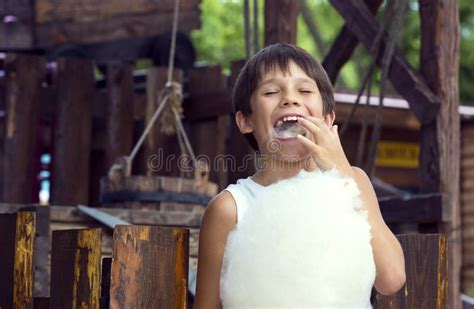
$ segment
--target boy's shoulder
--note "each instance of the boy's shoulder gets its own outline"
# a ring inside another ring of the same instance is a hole
[[[226,190],[222,190],[220,193],[213,197],[207,206],[203,216],[203,221],[209,222],[213,222],[224,225],[233,227],[236,223],[237,215],[236,205],[231,193]]]

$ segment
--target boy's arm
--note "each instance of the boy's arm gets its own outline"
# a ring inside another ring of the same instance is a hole
[[[214,309],[221,308],[221,303],[219,290],[222,260],[228,235],[236,225],[236,209],[234,200],[229,192],[223,191],[211,200],[204,213],[201,225],[199,239],[198,267],[197,278],[196,294],[193,307],[195,309]]]
[[[370,181],[364,171],[359,168],[351,167],[343,151],[338,132],[337,125],[329,127],[322,119],[314,117],[307,117],[305,118],[298,118],[298,123],[307,128],[310,133],[307,137],[298,134],[298,140],[312,152],[316,163],[321,170],[326,170],[336,167],[344,176],[353,177],[358,185],[364,209],[368,211],[368,220],[371,227],[371,231],[373,236],[371,240],[377,274],[375,282],[375,287],[380,294],[387,295],[394,294],[403,286],[406,280],[404,258],[403,251],[397,239],[389,229],[383,220],[375,193]],[[313,134],[313,140],[309,139]]]
[[[374,286],[378,292],[384,295],[390,295],[399,291],[404,285],[406,280],[404,254],[400,244],[395,236],[384,222],[378,203],[377,198],[369,178],[363,170],[353,166],[354,179],[358,185],[363,206],[361,207],[368,212],[368,220],[371,227],[372,238],[371,242],[377,274]]]

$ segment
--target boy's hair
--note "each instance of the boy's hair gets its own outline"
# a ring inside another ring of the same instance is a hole
[[[266,47],[261,50],[250,59],[247,62],[239,74],[234,87],[232,101],[234,112],[241,111],[246,118],[252,113],[250,101],[251,96],[256,89],[263,75],[276,69],[280,69],[284,73],[289,73],[289,62],[292,61],[297,65],[310,77],[316,82],[322,98],[323,104],[323,115],[329,114],[333,111],[335,106],[333,86],[321,64],[306,51],[298,47],[289,44],[277,43]],[[253,134],[249,133],[244,135],[251,147],[258,152],[258,144]]]

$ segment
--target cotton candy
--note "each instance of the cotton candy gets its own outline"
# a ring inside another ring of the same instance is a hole
[[[370,296],[375,277],[375,266],[371,244],[371,228],[367,219],[367,210],[362,210],[358,186],[352,178],[342,177],[337,169],[324,172],[318,171],[308,172],[302,171],[296,176],[265,187],[252,203],[243,218],[229,235],[225,249],[221,273],[220,294],[224,308],[370,308]]]

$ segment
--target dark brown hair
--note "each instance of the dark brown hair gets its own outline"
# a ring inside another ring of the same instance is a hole
[[[323,115],[331,113],[335,107],[333,87],[322,65],[307,52],[300,48],[289,44],[277,43],[266,47],[261,50],[250,59],[247,62],[239,74],[234,87],[232,101],[235,113],[240,110],[246,118],[252,113],[250,101],[251,96],[256,89],[263,75],[276,69],[280,70],[285,74],[289,72],[289,64],[291,60],[296,64],[310,77],[316,82],[322,98],[323,104]],[[249,133],[244,135],[250,145],[254,150],[258,151],[258,144],[253,134]]]

